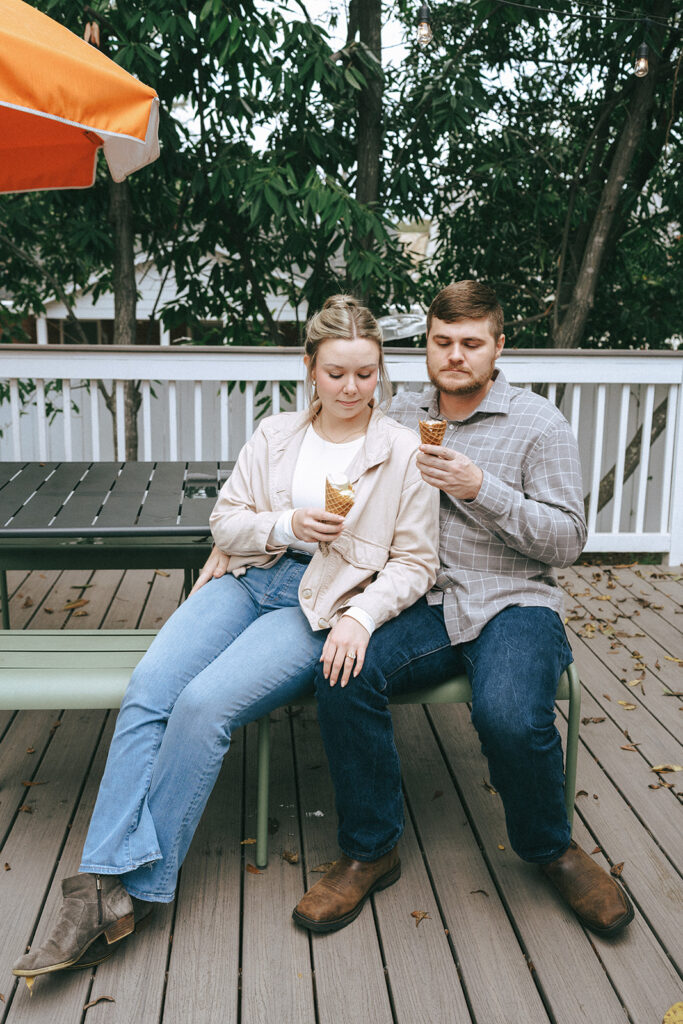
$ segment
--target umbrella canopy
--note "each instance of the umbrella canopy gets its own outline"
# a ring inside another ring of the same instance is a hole
[[[98,149],[102,147],[114,181],[119,181],[159,157],[157,94],[69,30],[21,0],[0,0],[0,192],[28,191],[37,189],[89,187],[94,181]]]

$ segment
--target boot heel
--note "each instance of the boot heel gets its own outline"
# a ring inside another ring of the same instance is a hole
[[[104,931],[104,935],[108,944],[112,944],[122,939],[133,932],[135,927],[134,914],[131,913],[121,918]]]

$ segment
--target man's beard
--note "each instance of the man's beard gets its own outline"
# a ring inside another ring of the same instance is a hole
[[[495,367],[495,360],[492,360],[488,370],[464,380],[460,384],[444,376],[448,371],[443,370],[435,372],[428,361],[427,365],[428,374],[431,382],[439,391],[449,395],[468,395],[476,393],[484,388],[492,378]],[[445,379],[441,379],[443,374]]]

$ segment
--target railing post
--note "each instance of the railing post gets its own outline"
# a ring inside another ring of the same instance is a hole
[[[670,528],[671,540],[667,561],[669,565],[679,565],[683,563],[683,379],[679,384],[676,406],[675,439],[674,445],[673,476],[670,503]]]

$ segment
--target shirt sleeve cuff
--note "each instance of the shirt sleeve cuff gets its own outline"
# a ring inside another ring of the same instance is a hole
[[[487,471],[483,471],[483,477],[481,486],[477,495],[466,502],[467,507],[481,510],[495,516],[504,515],[510,508],[510,490],[509,486]]]
[[[286,547],[297,540],[292,528],[292,520],[295,509],[290,509],[283,512],[274,525],[268,540],[269,545],[273,547]]]
[[[353,618],[361,624],[368,632],[371,637],[376,627],[375,622],[371,615],[368,612],[361,608],[352,606],[348,608],[343,612],[343,616],[348,616]]]

